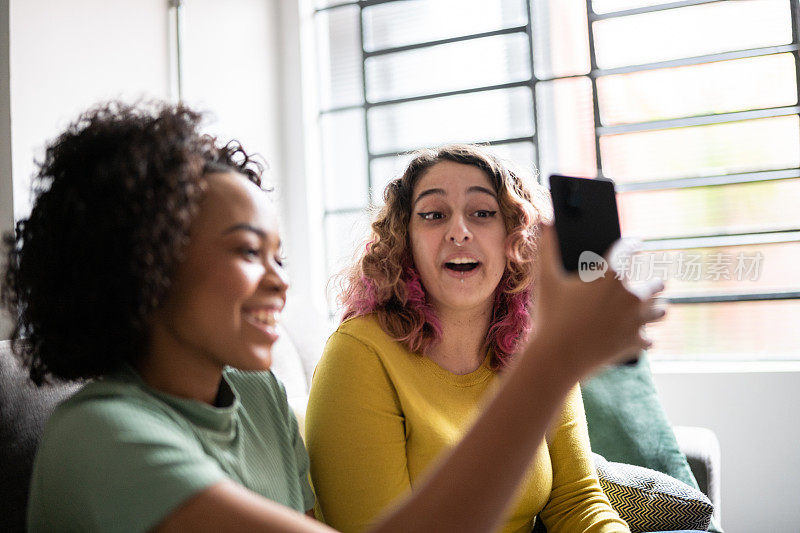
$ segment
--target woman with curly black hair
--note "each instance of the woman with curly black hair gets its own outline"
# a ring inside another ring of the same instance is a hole
[[[28,523],[31,531],[74,530],[218,530],[325,531],[329,528],[303,515],[315,502],[307,480],[308,459],[282,386],[269,371],[277,323],[288,291],[274,211],[260,185],[261,168],[237,143],[224,145],[199,133],[200,115],[184,107],[159,104],[136,106],[112,103],[88,111],[50,145],[36,179],[36,199],[29,218],[18,223],[16,234],[6,238],[8,266],[2,282],[2,302],[18,320],[11,341],[37,384],[49,377],[90,382],[58,407],[49,420],[37,454],[31,486]],[[442,460],[417,491],[374,526],[375,531],[488,531],[497,525],[555,412],[574,383],[606,363],[645,346],[637,327],[650,318],[648,303],[632,295],[612,276],[586,284],[560,270],[552,230],[547,229],[540,244],[538,307],[547,309],[538,331],[520,353],[500,389],[460,444]]]

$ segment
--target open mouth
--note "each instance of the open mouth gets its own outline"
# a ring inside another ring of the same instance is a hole
[[[444,266],[448,269],[457,272],[467,272],[471,271],[475,269],[479,266],[479,262],[477,260],[469,258],[457,258],[450,261],[446,262]]]
[[[280,312],[272,309],[259,309],[257,310],[248,311],[244,313],[246,319],[257,325],[264,327],[273,327],[277,325],[280,317]]]

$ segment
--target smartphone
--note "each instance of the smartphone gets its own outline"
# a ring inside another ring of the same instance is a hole
[[[554,222],[564,268],[568,271],[573,272],[588,268],[601,257],[604,257],[614,242],[621,237],[614,182],[604,178],[591,179],[558,175],[551,175],[549,179],[554,212]],[[621,363],[629,366],[637,364],[638,356]],[[584,252],[592,252],[595,256]]]
[[[611,180],[602,178],[591,179],[558,175],[551,175],[549,179],[554,212],[555,226],[564,267],[568,272],[578,271],[581,266],[579,262],[583,253],[587,251],[603,257],[611,246],[621,235],[614,184]]]

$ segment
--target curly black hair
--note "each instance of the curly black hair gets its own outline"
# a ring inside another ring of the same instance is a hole
[[[260,186],[263,165],[248,155],[237,141],[221,145],[216,139],[198,132],[203,115],[184,106],[150,102],[131,105],[114,101],[96,106],[80,116],[47,149],[34,180],[35,201],[29,218],[18,222],[14,231],[4,235],[8,265],[0,287],[0,301],[16,320],[11,339],[15,353],[29,369],[31,380],[40,385],[51,376],[63,380],[89,379],[113,373],[125,362],[135,362],[147,346],[150,315],[163,301],[188,240],[189,229],[206,186],[204,175],[214,172],[235,171]]]

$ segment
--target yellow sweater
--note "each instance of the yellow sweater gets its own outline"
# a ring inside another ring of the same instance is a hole
[[[311,461],[311,474],[318,505],[318,516],[331,526],[345,532],[363,531],[394,500],[410,491],[441,452],[457,443],[466,431],[496,378],[486,359],[481,367],[469,374],[457,375],[444,370],[428,358],[411,353],[384,332],[372,316],[345,321],[330,338],[315,372],[306,419],[306,439]],[[586,422],[578,386],[570,394],[556,423],[538,449],[532,464],[524,479],[519,498],[503,529],[508,532],[529,532],[538,513],[551,533],[568,532],[628,532],[627,526],[611,508],[599,484],[591,459]]]

